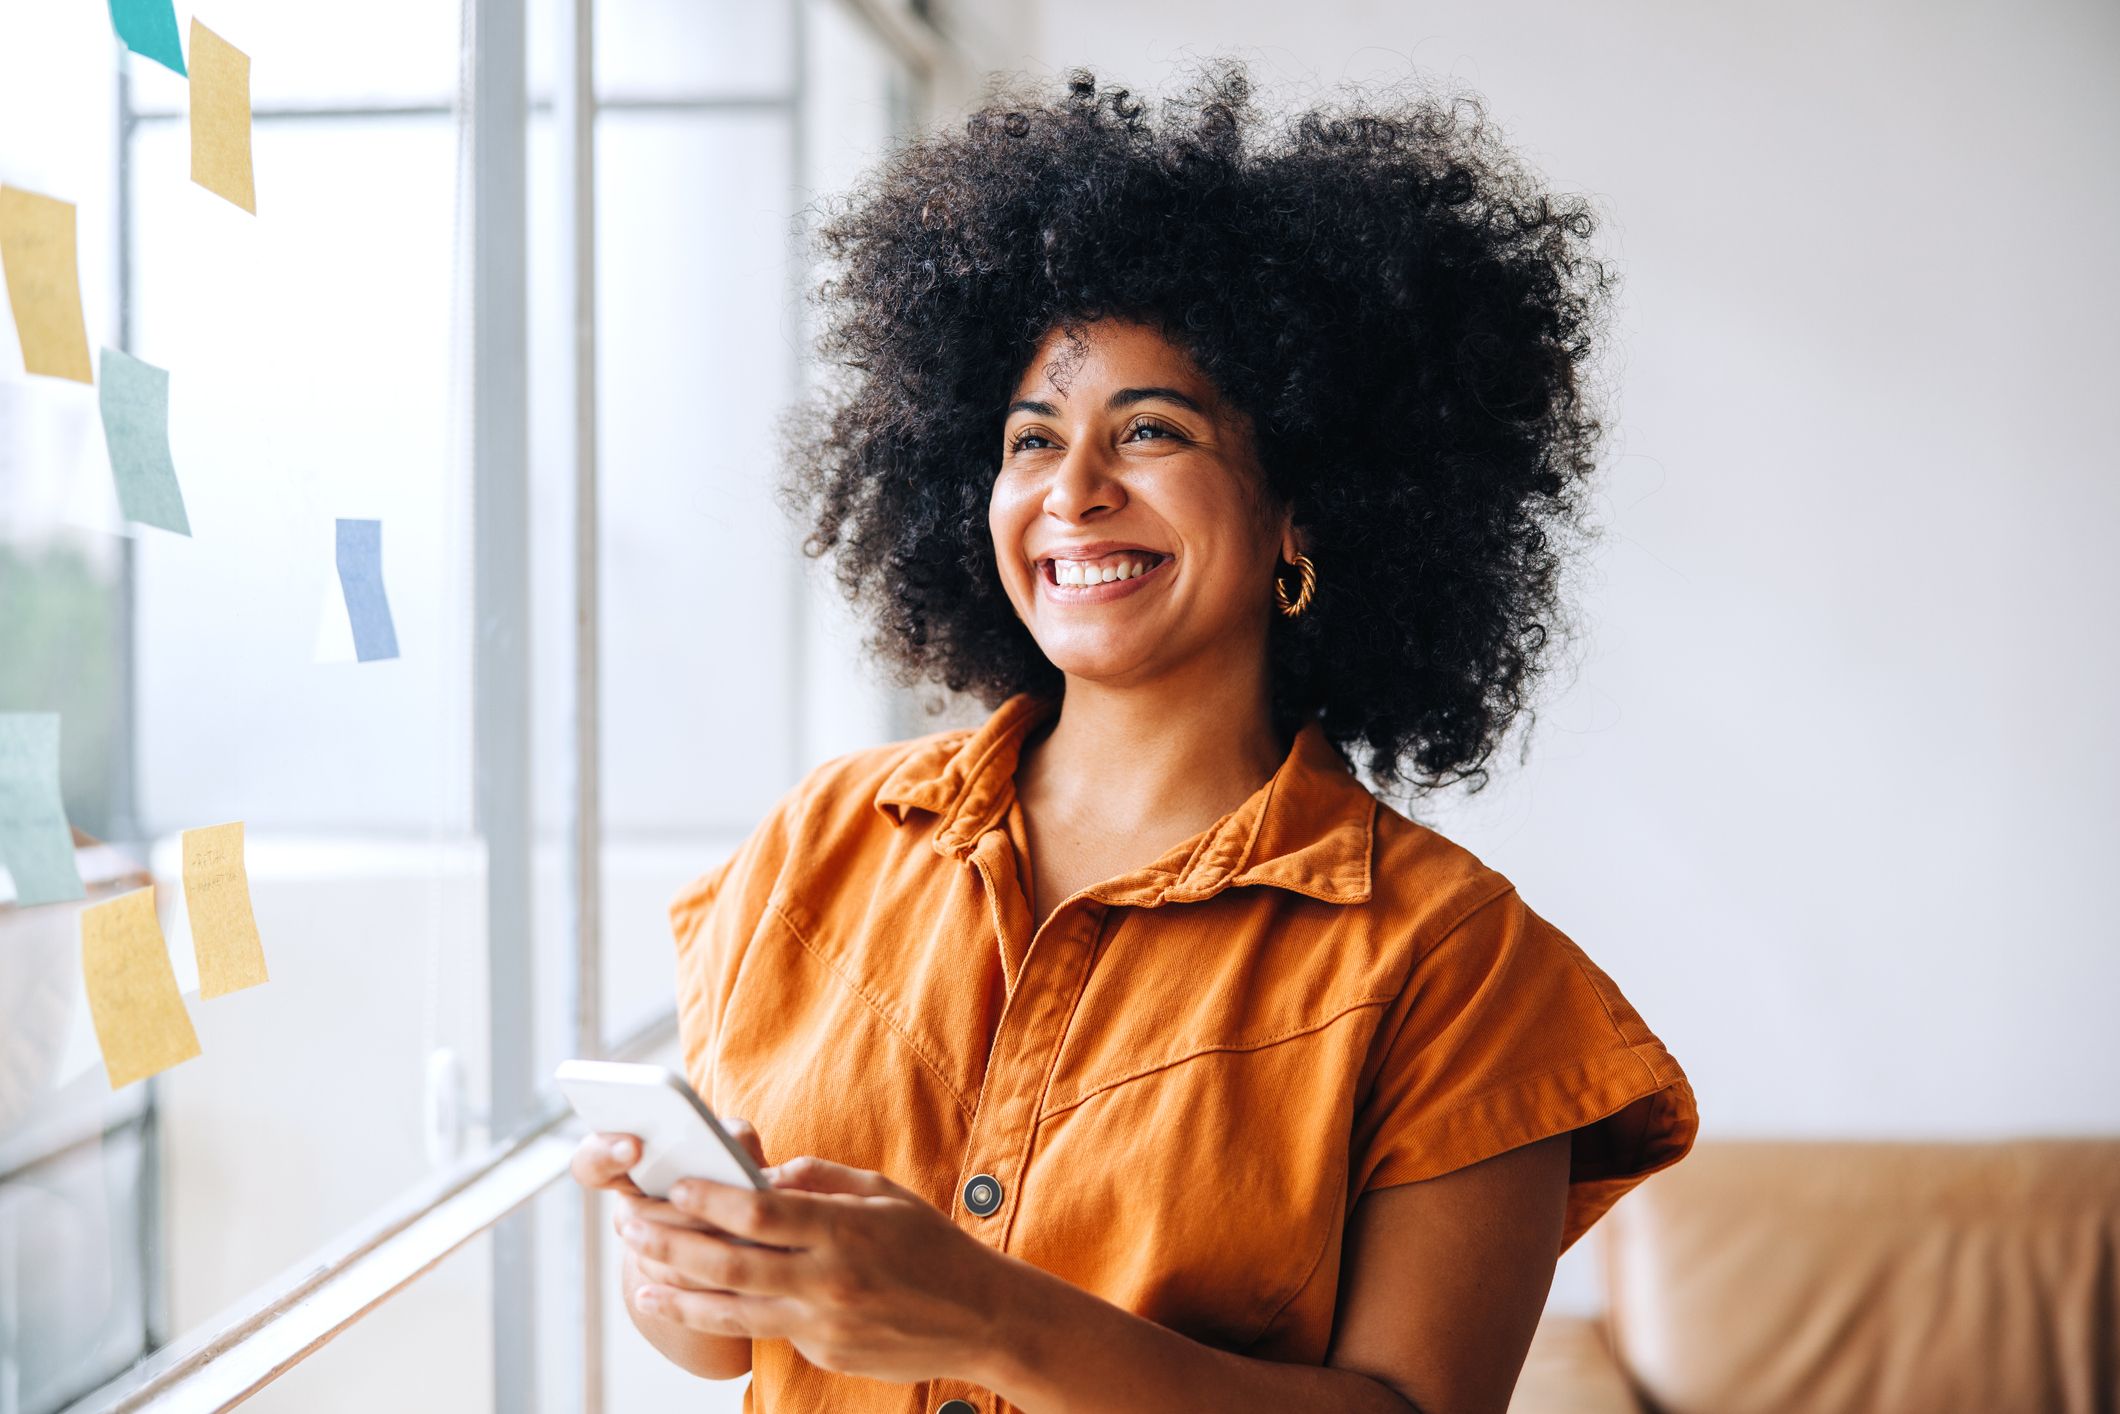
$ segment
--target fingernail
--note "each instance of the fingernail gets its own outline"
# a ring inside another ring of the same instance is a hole
[[[638,1242],[646,1236],[646,1227],[642,1222],[635,1220],[629,1220],[622,1226],[622,1235],[630,1241]]]

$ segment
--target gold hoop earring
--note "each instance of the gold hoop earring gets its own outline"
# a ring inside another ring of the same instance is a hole
[[[1280,613],[1285,617],[1292,619],[1302,614],[1310,604],[1316,584],[1315,564],[1305,555],[1298,552],[1292,563],[1300,577],[1300,587],[1295,598],[1291,603],[1277,566],[1274,582],[1275,594]]]

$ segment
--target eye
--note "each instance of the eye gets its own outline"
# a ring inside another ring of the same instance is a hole
[[[1007,445],[1007,451],[1012,454],[1025,448],[1027,444],[1033,441],[1042,442],[1046,440],[1042,435],[1032,431],[1025,431],[1010,439]]]
[[[1142,419],[1129,429],[1129,434],[1145,431],[1154,431],[1168,438],[1183,440],[1183,435],[1175,429],[1149,419]]]

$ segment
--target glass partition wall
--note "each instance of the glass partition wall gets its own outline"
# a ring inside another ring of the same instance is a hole
[[[612,1298],[617,1260],[598,1212],[563,1176],[572,1139],[544,1077],[567,1054],[653,1054],[670,1039],[669,897],[721,857],[809,764],[914,725],[860,664],[852,631],[772,502],[773,418],[805,377],[800,220],[920,114],[944,41],[911,12],[834,0],[380,0],[332,26],[312,7],[227,0],[200,18],[250,55],[258,213],[246,214],[189,182],[186,81],[115,46],[103,6],[17,7],[0,20],[0,178],[77,202],[89,337],[171,370],[170,437],[193,534],[131,527],[116,516],[91,390],[0,368],[0,708],[62,713],[69,819],[99,842],[78,855],[94,899],[151,881],[201,1054],[114,1093],[97,1058],[78,979],[78,905],[0,906],[0,1007],[14,1036],[0,1094],[0,1414],[234,1403],[293,1409],[629,1407],[664,1390],[739,1407],[742,1384],[704,1389],[644,1346]],[[200,1005],[181,903],[180,830],[242,819],[251,892],[272,980]],[[360,663],[336,639],[335,520],[376,519],[399,655]]]

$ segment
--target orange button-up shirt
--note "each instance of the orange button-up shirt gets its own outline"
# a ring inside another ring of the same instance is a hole
[[[674,902],[680,1028],[686,1076],[717,1112],[749,1119],[772,1162],[806,1153],[878,1171],[928,1198],[969,1234],[1199,1341],[1254,1357],[1322,1364],[1331,1339],[1346,1220],[1363,1193],[1438,1176],[1557,1132],[1574,1132],[1563,1250],[1632,1186],[1686,1154],[1698,1128],[1694,1096],[1679,1066],[1603,971],[1468,850],[1384,806],[1353,776],[1315,722],[1305,725],[1277,773],[1238,808],[1158,860],[1075,893],[1034,930],[1011,819],[1018,748],[1055,704],[1018,695],[981,725],[853,753],[820,766],[778,804],[748,840]],[[925,1414],[955,1397],[988,1414],[1009,1408],[992,1393],[955,1379],[901,1386],[817,1369],[784,1341],[756,1341],[746,1411]]]

